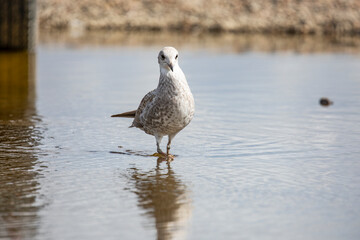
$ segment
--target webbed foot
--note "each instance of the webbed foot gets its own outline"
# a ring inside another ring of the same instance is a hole
[[[164,153],[159,153],[157,152],[151,155],[160,158],[158,159],[169,161],[173,161],[175,157],[173,156],[175,155],[168,154],[168,155]]]

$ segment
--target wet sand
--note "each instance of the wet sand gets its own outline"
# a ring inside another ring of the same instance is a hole
[[[132,32],[97,30],[99,31],[53,31],[41,30],[39,36],[39,40],[40,44],[45,45],[52,44],[50,45],[66,46],[75,48],[103,46],[114,47],[118,46],[131,47],[157,45],[161,47],[168,45],[179,47],[184,47],[194,49],[212,49],[212,51],[233,52],[238,52],[238,53],[250,51],[263,52],[274,52],[279,51],[284,52],[307,53],[320,53],[333,52],[357,54],[360,52],[360,38],[355,36],[326,36],[298,35],[260,34],[238,34],[224,33],[220,34],[204,33],[184,33],[170,34],[167,32]]]

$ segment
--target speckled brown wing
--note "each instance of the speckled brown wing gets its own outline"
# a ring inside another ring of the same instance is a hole
[[[138,108],[136,111],[135,117],[131,126],[129,127],[136,127],[142,129],[143,129],[143,124],[141,121],[140,116],[143,112],[144,110],[147,106],[149,104],[153,101],[156,95],[156,88],[145,95],[140,103]]]

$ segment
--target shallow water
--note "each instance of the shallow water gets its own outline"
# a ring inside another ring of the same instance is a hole
[[[208,44],[201,45],[202,40],[188,41],[192,44],[179,44],[180,64],[187,77],[196,101],[196,116],[190,125],[175,137],[171,148],[177,158],[170,163],[148,156],[156,151],[155,138],[136,129],[128,129],[131,119],[112,119],[109,115],[136,108],[144,94],[156,87],[159,73],[156,57],[160,48],[167,43],[177,46],[179,39],[167,39],[133,42],[125,41],[121,45],[86,42],[71,44],[47,39],[41,42],[35,55],[20,53],[0,53],[1,80],[0,159],[0,238],[23,239],[360,239],[360,64],[359,49],[325,48],[304,47],[292,42],[285,48],[260,48],[279,42],[268,43],[263,39],[256,46],[240,47],[225,47],[221,40],[212,41]],[[334,106],[321,107],[318,102],[323,95],[334,101]],[[316,46],[323,46],[315,40]]]

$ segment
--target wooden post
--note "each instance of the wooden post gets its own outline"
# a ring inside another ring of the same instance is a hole
[[[33,50],[35,46],[36,34],[36,0],[0,0],[0,49],[17,50]]]
[[[4,52],[0,52],[0,94],[2,101],[0,101],[0,120],[22,119],[25,122],[35,114],[35,90],[36,86],[35,71],[36,67],[35,54],[24,51],[8,51]]]

